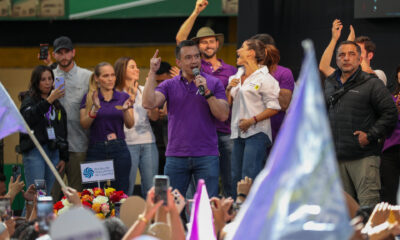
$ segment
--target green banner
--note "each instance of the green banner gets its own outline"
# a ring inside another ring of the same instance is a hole
[[[197,0],[0,0],[0,20],[33,20],[56,19],[110,19],[133,18],[175,17],[188,16],[193,10]],[[232,16],[237,15],[238,0],[209,0],[209,4],[201,15],[204,16]]]
[[[193,11],[196,1],[197,0],[115,0],[111,2],[110,0],[87,0],[83,1],[79,0],[70,0],[69,13],[69,19],[76,19],[87,18],[98,19],[121,18],[138,18],[161,17],[165,17],[188,16]],[[222,6],[223,6],[222,2],[235,2],[231,0],[210,0],[206,10],[201,14],[204,16],[214,16],[235,15],[224,12]]]

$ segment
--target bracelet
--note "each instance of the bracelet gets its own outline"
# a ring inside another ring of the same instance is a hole
[[[237,194],[238,197],[247,198],[247,195],[242,193]]]
[[[88,112],[88,116],[93,119],[97,118],[96,117],[96,115],[93,116],[90,114],[91,110]]]
[[[213,92],[211,92],[208,88],[207,91],[206,91],[204,96],[207,100],[208,99],[213,96],[214,96]]]
[[[138,216],[138,220],[144,222],[146,225],[148,222],[148,221],[143,214],[141,214]]]
[[[256,124],[258,122],[256,116],[253,116],[253,118]]]
[[[26,204],[29,205],[34,205],[34,202],[32,201],[26,201]]]

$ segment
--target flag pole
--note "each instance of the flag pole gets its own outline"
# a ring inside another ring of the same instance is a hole
[[[27,130],[27,132],[33,142],[41,154],[45,161],[48,166],[54,175],[56,179],[59,183],[61,187],[61,189],[65,189],[67,187],[56,169],[51,161],[48,157],[41,145],[26,122],[25,119],[23,119],[24,125]]]

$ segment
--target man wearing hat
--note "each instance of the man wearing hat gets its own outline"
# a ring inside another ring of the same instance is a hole
[[[57,66],[53,71],[56,78],[60,77],[64,78],[65,90],[65,96],[59,100],[67,112],[67,129],[69,148],[69,160],[66,165],[65,169],[68,179],[69,186],[80,191],[82,190],[82,183],[80,169],[80,163],[85,161],[88,142],[88,132],[81,127],[79,110],[81,101],[84,95],[88,92],[89,82],[92,72],[86,69],[81,68],[74,63],[75,51],[71,39],[65,36],[61,36],[54,41],[53,45],[54,49],[52,55],[57,62]],[[57,183],[53,189],[54,196],[58,197],[60,185]],[[62,168],[58,170],[62,173]]]
[[[222,47],[224,40],[224,34],[216,34],[210,27],[202,27],[197,32],[196,37],[192,38],[198,45],[201,55],[201,71],[217,78],[221,81],[226,90],[228,83],[229,77],[237,72],[237,69],[233,66],[227,64],[221,59],[217,59],[217,51]],[[220,172],[222,180],[223,192],[224,196],[232,196],[232,188],[237,186],[235,182],[233,185],[231,178],[231,155],[233,144],[232,140],[230,138],[231,133],[230,128],[230,117],[225,122],[216,121],[217,132],[218,136],[218,146],[220,157]],[[193,12],[180,28],[176,36],[177,45],[182,41],[187,39],[196,19],[201,12],[205,9],[208,4],[208,0],[197,0],[195,8]]]

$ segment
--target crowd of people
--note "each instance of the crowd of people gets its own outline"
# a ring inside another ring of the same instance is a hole
[[[217,56],[225,38],[208,27],[200,28],[195,37],[187,40],[198,16],[208,5],[208,0],[198,0],[193,12],[182,25],[176,36],[176,68],[162,61],[157,49],[150,61],[150,69],[144,86],[139,85],[139,69],[133,57],[120,57],[114,64],[103,62],[96,65],[93,72],[79,67],[74,61],[75,51],[71,40],[64,36],[54,40],[53,63],[50,54],[44,65],[37,66],[32,73],[29,90],[20,94],[21,106],[20,111],[54,165],[62,176],[66,173],[70,189],[61,189],[43,158],[28,135],[21,133],[20,140],[27,190],[24,194],[26,201],[26,221],[35,219],[35,209],[32,204],[35,194],[34,179],[45,179],[47,193],[57,200],[62,197],[61,190],[73,204],[81,205],[77,192],[92,185],[82,185],[80,163],[112,159],[114,163],[115,179],[110,185],[133,196],[138,167],[141,175],[141,196],[146,198],[146,208],[133,226],[118,235],[127,240],[142,235],[158,210],[170,214],[171,239],[185,239],[184,226],[169,188],[167,206],[161,207],[162,201],[154,202],[153,177],[159,173],[168,175],[171,187],[187,197],[188,188],[203,178],[212,203],[215,231],[223,239],[225,224],[233,219],[236,214],[230,210],[245,200],[252,183],[266,163],[268,155],[281,127],[295,87],[294,77],[290,69],[280,65],[280,54],[273,38],[267,34],[257,34],[244,41],[237,51],[237,67],[229,65]],[[365,226],[361,232],[359,217],[354,219],[355,233],[351,239],[364,239],[365,235],[370,235],[371,239],[383,239],[400,233],[400,214],[396,203],[400,172],[399,160],[400,142],[400,65],[396,70],[396,89],[391,93],[386,86],[387,78],[383,70],[373,70],[370,63],[377,48],[369,37],[357,36],[351,25],[349,37],[337,46],[344,25],[337,18],[332,25],[332,38],[321,58],[319,68],[325,78],[322,82],[340,174],[351,218],[361,214],[366,207],[372,211],[364,217]],[[11,179],[8,196],[12,198],[25,186],[19,179]],[[383,227],[392,211],[396,220]],[[64,78],[64,83],[56,88],[54,83],[57,78]],[[14,233],[12,223],[6,223],[10,237]],[[335,55],[337,69],[329,65]],[[382,200],[389,203],[379,204]]]

